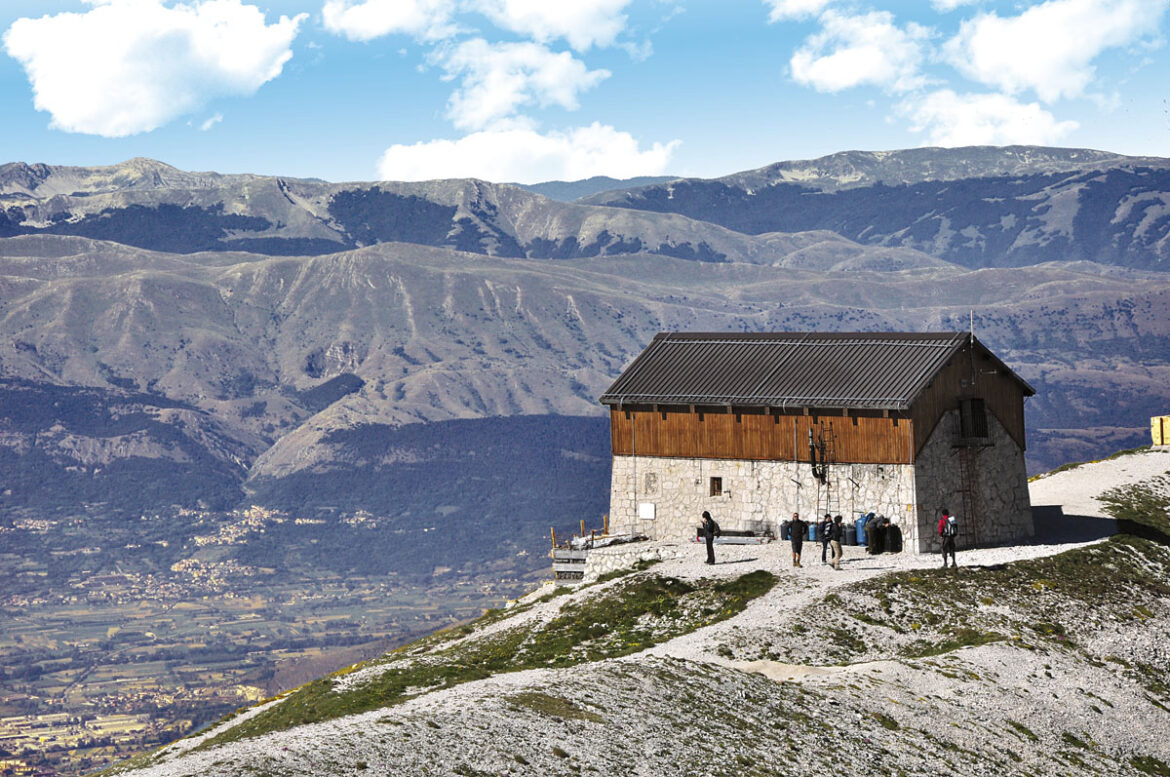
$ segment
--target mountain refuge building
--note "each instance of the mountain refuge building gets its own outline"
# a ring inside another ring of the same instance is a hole
[[[961,521],[957,547],[1010,543],[1034,534],[1025,463],[1024,399],[1036,392],[970,333],[859,333],[779,332],[775,333],[660,333],[599,399],[610,411],[613,462],[610,507],[610,528],[661,539],[694,537],[702,511],[709,510],[724,529],[776,533],[794,511],[812,522],[827,512],[850,519],[870,512],[888,517],[901,531],[904,549],[920,553],[938,551],[937,521],[945,508]]]

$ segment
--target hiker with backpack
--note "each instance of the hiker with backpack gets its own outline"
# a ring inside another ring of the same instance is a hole
[[[955,542],[957,534],[957,523],[955,517],[949,514],[948,510],[944,507],[938,526],[938,532],[942,542],[942,567],[947,568],[947,556],[950,555],[953,568],[957,568],[957,562],[955,556]]]
[[[713,545],[714,538],[721,535],[721,531],[719,525],[714,520],[708,511],[703,511],[702,516],[703,520],[700,528],[700,532],[705,539],[707,555],[706,564],[715,564],[715,559]]]

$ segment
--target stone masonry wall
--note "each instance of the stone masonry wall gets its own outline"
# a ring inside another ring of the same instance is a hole
[[[989,445],[970,449],[975,458],[978,486],[976,500],[976,520],[963,514],[962,484],[960,466],[960,449],[952,445],[959,434],[959,411],[950,411],[940,421],[916,460],[917,482],[918,524],[915,540],[918,552],[939,552],[941,543],[937,535],[937,523],[943,509],[949,509],[959,522],[960,532],[955,546],[959,548],[1000,544],[1031,538],[1034,533],[1024,453],[992,414],[988,413]],[[906,546],[911,547],[911,536],[906,536]]]
[[[655,539],[694,538],[703,510],[708,510],[723,529],[779,533],[780,523],[796,511],[807,521],[827,512],[844,515],[847,524],[862,513],[870,511],[887,516],[905,532],[913,525],[914,473],[911,465],[831,464],[826,487],[813,478],[808,462],[794,462],[614,456],[612,473],[610,513],[610,531],[640,533]],[[713,476],[722,478],[723,496],[710,496],[710,480]],[[639,518],[638,504],[653,505],[654,519]]]
[[[592,582],[600,576],[608,573],[632,568],[640,562],[664,560],[705,553],[699,545],[691,547],[684,543],[672,544],[641,542],[592,549],[587,553],[582,583]]]

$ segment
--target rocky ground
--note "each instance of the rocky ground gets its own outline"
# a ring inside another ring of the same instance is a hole
[[[505,610],[246,713],[136,763],[142,775],[533,775],[589,773],[621,775],[777,775],[813,774],[968,775],[1170,774],[1170,539],[1158,529],[1111,537],[1118,491],[1145,484],[1167,505],[1170,451],[1153,451],[1077,467],[1041,478],[1031,488],[1039,519],[1035,544],[959,552],[959,569],[940,571],[937,557],[906,554],[872,557],[849,547],[841,571],[824,565],[808,543],[802,569],[792,568],[787,545],[721,546],[715,567],[703,565],[700,545],[684,557],[572,591],[549,584]],[[606,601],[638,611],[633,623],[605,609]],[[551,642],[559,631],[574,634],[574,647]]]

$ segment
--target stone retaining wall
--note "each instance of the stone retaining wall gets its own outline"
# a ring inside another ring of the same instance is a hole
[[[588,550],[582,582],[590,582],[607,573],[632,568],[638,563],[644,561],[654,561],[678,558],[690,553],[698,553],[702,550],[697,547],[688,547],[683,543],[673,544],[667,543],[636,542]]]

